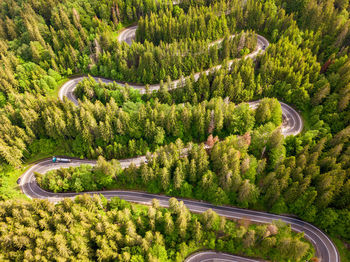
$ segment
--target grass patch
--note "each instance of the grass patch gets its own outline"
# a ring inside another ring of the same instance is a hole
[[[50,158],[54,155],[62,155],[73,156],[72,153],[67,153],[67,148],[64,144],[60,144],[53,149],[54,150],[39,152],[33,154],[27,158],[22,168],[15,169],[6,165],[0,167],[0,200],[3,199],[5,200],[10,199],[29,199],[21,191],[17,183],[18,178],[29,168],[30,168],[33,163],[41,160],[46,158]]]
[[[67,82],[69,80],[66,76],[65,78],[61,79],[58,83],[56,88],[52,90],[49,90],[46,95],[48,96],[46,97],[58,97],[58,95],[59,91],[63,84]]]
[[[63,147],[59,146],[54,151],[50,152],[41,152],[34,154],[27,158],[24,165],[28,165],[38,161],[42,160],[46,158],[50,158],[54,156],[55,155],[64,156],[75,156],[71,153],[69,153]]]
[[[28,199],[28,197],[24,195],[21,191],[17,182],[18,178],[31,166],[25,166],[24,168],[18,169],[7,170],[1,171],[0,176],[1,178],[0,197],[5,200],[10,199]]]
[[[42,160],[46,158],[50,158],[54,156],[63,156],[78,157],[80,156],[74,154],[70,149],[70,144],[73,141],[69,140],[65,140],[64,142],[60,142],[56,143],[49,139],[40,139],[31,144],[32,148],[31,149],[32,153],[25,156],[25,161],[24,165],[31,164],[40,160]]]
[[[33,155],[27,159],[25,165],[29,165],[40,160],[42,160],[46,158],[50,158],[54,155],[52,153],[48,153],[44,152],[43,153],[39,153],[35,155]]]

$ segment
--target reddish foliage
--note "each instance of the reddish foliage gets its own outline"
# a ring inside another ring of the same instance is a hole
[[[206,145],[211,148],[212,147],[213,147],[215,143],[219,141],[218,136],[217,136],[214,138],[212,134],[210,134],[207,140]]]
[[[332,59],[328,59],[324,65],[323,65],[321,69],[321,73],[325,73],[330,65],[334,62],[333,61]]]
[[[320,259],[316,257],[315,257],[310,260],[313,262],[321,262],[321,259]]]

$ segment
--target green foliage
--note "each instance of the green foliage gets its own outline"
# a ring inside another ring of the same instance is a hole
[[[6,98],[3,92],[0,92],[0,108],[3,107],[6,103]]]
[[[159,146],[172,142],[179,138],[186,142],[193,141],[204,141],[212,133],[223,137],[233,134],[245,134],[253,129],[255,121],[254,112],[246,103],[235,107],[234,103],[226,103],[220,98],[194,105],[187,104],[183,106],[162,104],[156,99],[146,103],[127,101],[122,108],[118,107],[114,99],[110,99],[104,105],[99,101],[92,103],[87,101],[79,107],[59,101],[42,97],[35,98],[28,94],[25,98],[21,96],[16,96],[16,105],[20,110],[13,112],[13,105],[8,105],[2,109],[0,133],[5,139],[0,141],[0,146],[7,149],[0,152],[0,157],[16,167],[24,153],[27,155],[41,153],[52,154],[55,146],[62,145],[66,146],[66,151],[71,152],[80,157],[97,158],[100,154],[109,159],[115,158],[117,159],[146,154],[147,151],[152,151]],[[91,80],[84,82],[88,86],[93,84]],[[11,137],[6,135],[9,130],[13,131]],[[13,154],[8,154],[8,150],[13,150]],[[103,90],[96,84],[97,90]],[[272,103],[273,110],[277,110]]]
[[[215,144],[209,156],[202,145],[189,145],[190,149],[184,148],[180,139],[174,144],[158,149],[149,160],[149,165],[143,164],[138,168],[132,166],[122,171],[117,160],[107,162],[100,156],[95,167],[85,165],[75,168],[53,170],[45,174],[36,174],[37,180],[40,186],[48,190],[56,192],[65,192],[72,191],[77,192],[99,190],[106,188],[146,189],[152,193],[168,193],[172,195],[190,198],[194,197],[212,202],[216,204],[234,204],[246,207],[255,204],[259,196],[259,190],[255,184],[258,166],[256,157],[246,154],[250,143],[250,138],[249,134],[241,137],[231,136],[222,141]],[[188,155],[182,155],[186,150]]]
[[[342,133],[337,134],[333,139],[322,138],[318,143],[302,144],[303,150],[295,156],[286,157],[283,142],[277,131],[273,131],[274,124],[270,123],[252,132],[241,136],[231,136],[220,142],[214,142],[213,147],[209,146],[206,151],[203,145],[189,144],[186,148],[180,140],[173,144],[159,148],[153,155],[148,157],[148,164],[143,164],[138,168],[132,166],[122,171],[116,161],[108,163],[100,159],[97,166],[85,172],[87,167],[75,168],[52,171],[45,175],[37,175],[38,183],[46,189],[56,191],[76,191],[97,190],[90,185],[97,186],[97,189],[112,188],[142,189],[154,193],[164,193],[175,196],[205,200],[220,205],[227,204],[236,205],[246,208],[255,208],[262,203],[266,208],[278,213],[293,213],[306,220],[316,224],[325,230],[347,238],[350,219],[348,210],[350,198],[348,192],[350,183],[346,171],[342,167],[348,168],[348,150],[340,156],[341,147],[333,143],[342,142]],[[87,177],[94,181],[98,181],[98,175],[110,182],[104,184],[88,181],[78,190],[76,184],[80,185],[83,177]],[[303,143],[311,143],[306,139]]]
[[[9,241],[12,245],[0,244],[0,259],[5,260],[41,259],[54,260],[77,259],[87,261],[113,260],[124,261],[176,261],[181,258],[182,260],[194,251],[207,248],[214,248],[220,244],[222,251],[247,254],[267,259],[275,257],[282,261],[288,261],[289,256],[295,256],[295,261],[302,261],[308,252],[312,252],[311,245],[304,242],[300,236],[292,233],[289,226],[279,223],[269,226],[277,228],[275,233],[271,234],[268,225],[260,225],[259,230],[263,233],[264,242],[274,238],[274,244],[267,249],[263,246],[261,241],[252,243],[248,248],[242,248],[241,242],[248,237],[238,235],[239,228],[235,222],[225,220],[210,210],[201,215],[190,214],[186,206],[174,199],[169,200],[170,209],[164,209],[155,205],[151,207],[131,206],[128,202],[113,197],[106,207],[103,197],[83,195],[73,200],[67,199],[56,205],[47,201],[40,200],[28,201],[8,201],[0,203],[1,214],[0,219],[1,230],[0,237]],[[291,251],[302,244],[306,247],[298,253]],[[257,230],[255,225],[250,225],[246,230],[255,233]],[[170,233],[166,226],[170,224],[177,226]],[[287,245],[287,251],[279,249]]]
[[[350,156],[350,120],[349,3],[343,0],[328,0],[242,1],[200,1],[184,0],[174,7],[171,1],[142,0],[90,1],[21,1],[7,0],[2,2],[0,10],[0,153],[1,165],[21,166],[23,159],[40,154],[52,154],[58,146],[74,156],[96,158],[103,156],[107,159],[130,157],[157,150],[152,164],[122,171],[116,162],[109,163],[101,158],[98,166],[56,171],[38,177],[39,182],[46,188],[56,192],[93,190],[117,186],[129,187],[187,197],[194,197],[220,204],[232,204],[253,208],[262,208],[279,213],[290,212],[321,227],[328,232],[349,238],[350,184],[349,180]],[[267,252],[280,239],[272,238],[256,242],[258,234],[250,229],[242,229],[239,243],[231,239],[218,240],[213,232],[208,232],[204,246],[239,253],[243,247],[250,256],[258,251],[250,246],[259,243],[265,248],[262,254],[272,260],[302,259],[291,252],[297,250],[305,254],[305,244],[287,238],[279,244],[280,250],[277,255]],[[111,259],[137,261],[160,259],[182,260],[195,245],[185,239],[192,235],[187,229],[178,233],[169,221],[169,231],[174,230],[185,242],[178,245],[174,242],[171,246],[185,251],[170,251],[159,241],[141,252],[136,248],[113,249],[83,253],[81,260],[88,254],[95,259],[106,260]],[[144,83],[162,83],[160,91],[141,96],[139,92],[116,84],[108,85],[87,80],[77,86],[76,95],[82,100],[78,108],[67,102],[59,102],[46,96],[56,89],[63,76],[88,73],[117,80]],[[283,138],[277,129],[282,123],[280,107],[276,99],[264,99],[255,112],[246,104],[234,105],[265,97],[274,97],[296,107],[308,116],[307,131],[296,137]],[[158,148],[180,139],[185,142],[203,142],[211,134],[222,140],[207,152],[203,147],[194,145],[187,157],[180,157],[180,153],[170,149]],[[139,21],[136,43],[130,47],[116,41],[116,31],[124,25]],[[227,60],[241,57],[255,50],[257,33],[266,36],[271,43],[264,54],[253,59],[234,60],[229,68]],[[27,240],[22,237],[14,252],[4,252],[18,260],[31,259],[34,254],[22,252]],[[195,81],[193,73],[222,63],[222,69],[202,75]],[[173,90],[171,81],[187,75],[183,87]],[[74,253],[74,242],[71,251],[62,240],[61,257]],[[101,236],[92,246],[102,248],[108,241]],[[3,185],[7,182],[14,179],[4,175],[1,180]],[[11,193],[3,192],[1,197],[8,198]],[[63,238],[59,233],[55,238],[57,243]]]
[[[29,150],[34,154],[52,154],[56,151],[55,150],[57,147],[56,143],[53,140],[49,139],[41,139],[34,141],[31,145],[30,143]]]
[[[152,42],[158,45],[161,41],[170,43],[180,39],[185,39],[208,40],[213,41],[223,37],[229,33],[229,27],[225,16],[223,13],[229,8],[221,2],[222,6],[216,4],[209,7],[204,6],[200,8],[196,7],[190,7],[186,13],[178,6],[173,9],[169,9],[164,12],[160,12],[156,14],[152,13],[148,16],[146,16],[138,21],[138,28],[136,36],[137,40],[142,43],[146,41]],[[222,16],[217,14],[222,12]],[[172,26],[168,27],[170,23]]]

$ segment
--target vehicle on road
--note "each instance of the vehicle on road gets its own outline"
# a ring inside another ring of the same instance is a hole
[[[54,156],[52,158],[52,162],[55,163],[69,163],[72,161],[69,159],[63,158],[59,158]]]

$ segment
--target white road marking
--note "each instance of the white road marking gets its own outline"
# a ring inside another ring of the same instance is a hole
[[[45,164],[51,161],[47,160],[33,166],[22,175],[20,186],[23,192],[30,198],[47,198],[47,196],[36,192],[32,186],[36,185],[35,177],[33,172],[38,170],[42,164],[45,169]],[[284,135],[297,134],[301,132],[303,127],[302,117],[292,108],[281,101],[282,111],[288,122],[292,121],[293,122],[292,126],[287,126],[284,130]],[[274,215],[270,215],[268,217],[261,212],[250,211],[257,215],[252,215],[245,213],[241,215],[228,215],[223,212],[238,212],[240,211],[232,207],[231,210],[226,210],[214,209],[219,213],[230,218],[240,219],[250,216],[250,220],[260,223],[271,223],[265,220],[271,221],[277,219],[285,220],[289,224],[291,219],[282,216]],[[131,201],[149,205],[151,201],[139,200],[144,198],[145,195],[150,197],[150,194],[138,192],[122,191],[115,190],[117,191],[99,191],[85,192],[89,194],[103,194],[109,197],[116,196],[120,196],[125,199],[131,199]],[[84,77],[79,77],[68,81],[63,85],[59,92],[59,97],[62,101],[67,94],[71,94],[70,100],[71,98],[76,105],[78,102],[74,97],[73,92],[77,85]],[[259,53],[263,53],[269,44],[267,40],[258,34],[257,48],[254,52],[244,57],[244,59],[256,57]],[[332,248],[335,252],[336,261],[340,261],[335,247],[331,240],[321,231],[317,228],[307,222],[306,224],[318,232],[318,234],[314,233],[326,248],[328,247],[321,237],[326,238],[331,244]],[[40,191],[48,195],[49,201],[57,202],[66,196],[73,197],[80,194],[70,193],[59,193],[55,194],[41,189]],[[133,39],[137,26],[122,32],[118,38],[119,39]],[[219,69],[223,66],[219,65],[200,73],[196,73],[194,76],[197,81],[202,73],[208,74],[212,71]],[[130,87],[137,89],[143,94],[145,91],[145,86],[141,86],[129,84]],[[195,207],[190,207],[189,209],[194,212],[202,212],[208,208],[205,207],[200,207],[199,209]],[[179,79],[172,82],[174,88],[181,87],[182,79]],[[105,83],[112,83],[113,81],[106,79],[94,77],[95,81],[101,81]],[[158,85],[150,85],[150,91],[157,90],[161,87]],[[155,197],[161,200],[168,201],[168,197],[155,195]],[[186,200],[186,203],[191,203],[196,206],[201,202]],[[316,245],[315,240],[310,236],[304,232],[305,236],[307,237]],[[134,160],[126,160],[125,165],[129,165]],[[235,59],[228,62],[230,68],[236,59]],[[120,82],[115,82],[120,85],[125,86],[125,84]],[[256,102],[251,104],[255,107],[259,104]],[[299,124],[298,129],[294,130],[297,123]],[[296,223],[295,226],[302,227]],[[301,231],[294,228],[293,230],[297,231]],[[140,199],[136,199],[138,195]],[[255,261],[253,260],[245,260],[248,261]],[[218,259],[222,261],[226,260]]]

